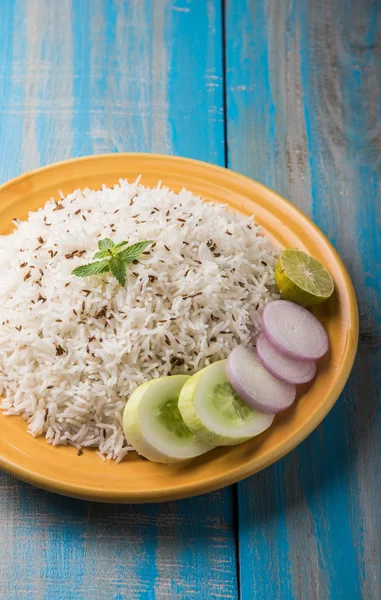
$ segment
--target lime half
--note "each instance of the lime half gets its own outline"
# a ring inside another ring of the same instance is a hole
[[[294,248],[282,251],[279,258],[276,266],[275,275],[276,284],[281,295],[282,299],[294,302],[304,307],[314,306],[323,303],[332,295],[334,288],[332,277],[322,264],[314,258],[299,250]]]

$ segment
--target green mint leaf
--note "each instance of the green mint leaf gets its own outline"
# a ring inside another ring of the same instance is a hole
[[[109,263],[110,269],[112,273],[116,278],[121,285],[124,286],[126,281],[126,265],[124,261],[122,260],[117,256],[110,259]]]
[[[110,261],[106,260],[82,265],[76,268],[71,273],[79,277],[84,277],[104,273],[110,271]]]
[[[102,250],[96,252],[93,257],[93,261],[95,259],[102,258],[106,258],[106,257],[110,258],[111,255],[109,250]]]
[[[126,268],[127,264],[137,259],[140,255],[149,245],[153,243],[153,240],[139,242],[129,246],[127,241],[123,241],[116,244],[110,238],[106,238],[97,242],[99,250],[95,253],[93,259],[104,259],[77,267],[71,273],[77,276],[83,277],[105,273],[111,271],[121,285],[124,286],[126,281]]]
[[[115,255],[119,253],[123,248],[124,246],[128,245],[128,241],[127,240],[120,242],[113,246],[112,251],[113,255]]]
[[[113,248],[114,244],[111,239],[107,238],[104,239],[99,241],[98,242],[98,246],[99,250],[105,250]]]
[[[149,245],[153,243],[153,240],[149,240],[147,241],[139,242],[121,250],[117,255],[120,259],[126,262],[131,262],[137,259],[140,255]]]

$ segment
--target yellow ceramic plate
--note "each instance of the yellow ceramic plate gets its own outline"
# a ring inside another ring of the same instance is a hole
[[[335,282],[335,295],[315,312],[329,332],[330,352],[320,363],[318,375],[309,387],[299,386],[299,397],[294,407],[277,417],[271,428],[257,438],[236,447],[220,448],[186,463],[169,466],[148,462],[131,453],[123,463],[102,462],[94,452],[88,451],[78,458],[76,449],[68,447],[52,447],[42,438],[33,438],[26,433],[26,424],[21,417],[0,417],[0,468],[27,482],[48,490],[76,497],[109,502],[150,502],[182,498],[207,492],[238,481],[266,467],[290,451],[317,427],[336,401],[349,375],[355,355],[358,337],[358,316],[355,294],[349,277],[337,253],[321,231],[304,215],[280,196],[259,184],[234,172],[193,160],[150,154],[115,154],[80,158],[52,165],[21,176],[0,187],[0,234],[11,233],[13,217],[25,219],[29,211],[42,207],[49,197],[59,198],[58,189],[67,194],[77,188],[98,188],[103,184],[112,185],[122,178],[133,180],[141,173],[144,185],[156,185],[159,179],[175,191],[185,187],[209,201],[223,202],[246,214],[254,214],[269,236],[281,246],[298,247],[310,253],[328,268]]]

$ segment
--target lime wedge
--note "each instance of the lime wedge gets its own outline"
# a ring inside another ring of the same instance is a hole
[[[276,266],[275,275],[276,284],[281,295],[282,299],[294,302],[304,307],[310,307],[323,303],[332,295],[334,288],[332,277],[322,264],[314,258],[299,250],[291,248],[285,250],[281,253]]]

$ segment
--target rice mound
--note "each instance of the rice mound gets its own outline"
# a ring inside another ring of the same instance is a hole
[[[173,373],[193,373],[211,363],[224,358],[238,343],[247,341],[266,303],[275,297],[274,270],[278,252],[260,232],[253,219],[229,211],[223,206],[204,202],[185,189],[177,194],[160,185],[152,189],[122,180],[112,188],[103,187],[100,191],[78,190],[57,202],[50,200],[24,222],[17,221],[15,231],[10,236],[0,236],[0,390],[4,395],[0,407],[8,415],[22,415],[28,423],[28,432],[35,436],[44,435],[49,443],[96,448],[100,458],[121,460],[131,448],[124,437],[122,425],[123,408],[133,390],[145,381]],[[80,278],[71,275],[74,268],[91,261],[99,240],[106,237],[116,242],[127,240],[131,243],[151,239],[155,241],[135,264],[128,265],[124,289],[111,274]]]

